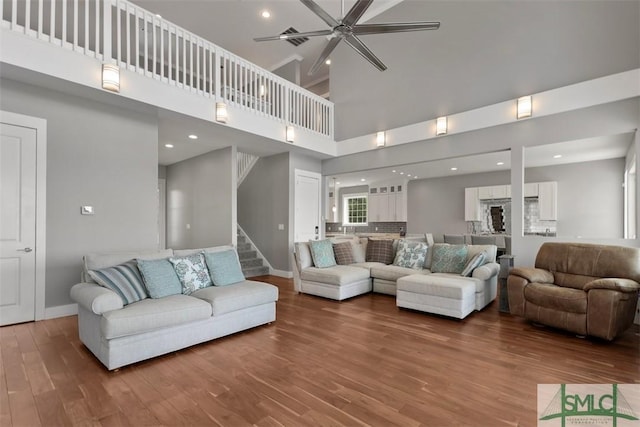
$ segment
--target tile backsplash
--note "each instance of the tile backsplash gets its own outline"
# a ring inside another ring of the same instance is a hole
[[[539,213],[538,198],[525,198],[524,207],[524,233],[544,233],[557,234],[557,222],[549,220],[539,220]]]

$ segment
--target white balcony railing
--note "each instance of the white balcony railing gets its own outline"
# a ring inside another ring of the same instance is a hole
[[[286,124],[294,125],[326,137],[333,139],[333,107],[332,103],[229,52],[204,39],[125,0],[0,0],[3,27],[104,62],[116,63],[121,67],[204,97],[271,118]]]

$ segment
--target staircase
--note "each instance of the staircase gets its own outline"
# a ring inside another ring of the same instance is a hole
[[[268,275],[270,271],[269,267],[264,265],[263,259],[259,256],[258,252],[251,242],[245,236],[239,228],[237,238],[237,249],[243,273],[246,278],[263,275]]]

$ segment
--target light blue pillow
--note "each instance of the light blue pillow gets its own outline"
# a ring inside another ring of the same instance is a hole
[[[237,254],[235,250],[224,250],[226,251],[212,252],[203,252],[205,259],[214,286],[225,286],[240,282],[245,280]]]
[[[431,271],[434,273],[450,273],[461,274],[467,262],[466,261],[468,250],[466,245],[435,244],[434,249],[431,267]]]
[[[461,276],[470,277],[474,269],[480,266],[484,263],[486,256],[485,252],[482,251],[470,259],[465,266],[462,272],[461,271]]]
[[[188,295],[195,291],[212,285],[211,279],[205,263],[203,255],[200,253],[182,257],[173,257],[168,259],[173,265],[182,286],[182,293]]]
[[[173,266],[168,259],[146,260],[137,260],[138,266],[143,278],[147,290],[151,298],[160,298],[171,295],[182,294],[182,286]]]
[[[121,297],[124,305],[139,301],[147,298],[147,295],[143,280],[138,269],[136,261],[131,260],[122,264],[97,270],[89,270],[87,274],[100,285],[113,291]]]
[[[331,241],[327,239],[323,240],[310,240],[309,244],[311,253],[314,263],[315,267],[322,268],[335,266],[336,262],[333,250],[333,245]]]

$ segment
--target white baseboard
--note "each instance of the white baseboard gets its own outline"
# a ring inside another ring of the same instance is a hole
[[[293,274],[291,271],[287,271],[281,270],[271,269],[271,270],[270,274],[276,276],[286,278],[293,278]]]
[[[60,306],[45,308],[44,319],[50,319],[75,315],[78,313],[78,307],[76,303]]]

